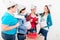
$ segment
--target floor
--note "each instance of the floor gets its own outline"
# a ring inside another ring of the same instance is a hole
[[[44,40],[44,37],[39,35],[37,36],[39,37],[32,39],[27,37],[26,40]],[[1,37],[0,40],[3,40]]]
[[[33,39],[32,38],[28,38],[28,36],[26,40],[44,40],[44,37],[42,35],[38,35],[38,37]]]

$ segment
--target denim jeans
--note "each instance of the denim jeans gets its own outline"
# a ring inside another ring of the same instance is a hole
[[[42,29],[39,31],[39,35],[40,33],[46,38],[43,40],[47,40],[47,36],[48,30]]]
[[[3,40],[15,40],[15,35],[10,35],[2,33],[2,36]]]
[[[26,38],[27,37],[23,34],[17,34],[17,36],[18,40],[25,40]]]
[[[27,31],[27,33],[28,35],[28,32],[35,33],[37,32],[37,29],[35,28],[31,28],[31,29]]]

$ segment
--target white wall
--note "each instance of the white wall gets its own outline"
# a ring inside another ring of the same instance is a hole
[[[53,4],[52,8],[52,12],[51,10],[53,17],[53,24],[54,24],[52,28],[49,30],[47,39],[50,40],[60,40],[60,4],[59,6],[60,2],[59,0],[53,0],[55,1],[51,4]]]
[[[57,28],[57,29],[60,28],[59,26],[60,26],[59,22],[60,23],[60,17],[59,17],[60,16],[59,13],[60,13],[60,5],[59,5],[60,2],[59,0],[12,0],[19,4],[19,3],[27,7],[27,12],[30,12],[30,8],[32,4],[37,6],[37,11],[39,13],[43,12],[44,5],[50,5],[51,4],[53,6],[49,7],[51,11],[51,14],[52,14],[53,25],[52,28],[50,29],[51,30],[51,32],[56,33],[56,32],[52,31],[55,30]],[[4,12],[5,8],[3,3],[3,0],[0,0],[0,19],[1,19],[2,16]],[[59,32],[58,30],[55,31]],[[0,23],[1,23],[1,20],[0,20]],[[51,33],[49,35],[51,35]],[[54,29],[52,30],[52,29]],[[50,38],[48,37],[48,38]],[[0,28],[1,29],[1,28]],[[1,31],[1,30],[0,30]]]

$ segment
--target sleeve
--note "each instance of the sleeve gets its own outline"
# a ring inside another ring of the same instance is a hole
[[[27,15],[26,17],[26,21],[29,21],[31,19],[30,15]]]
[[[3,17],[2,20],[2,24],[7,25],[9,25],[11,21],[12,20],[8,17]]]
[[[47,20],[48,18],[47,23],[47,25],[50,26],[52,26],[52,19],[50,14],[49,13]]]
[[[15,15],[15,18],[24,19],[24,16],[19,15]]]

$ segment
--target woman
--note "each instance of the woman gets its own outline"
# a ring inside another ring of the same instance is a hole
[[[20,24],[19,28],[18,26],[18,31],[17,36],[18,40],[25,40],[27,31],[27,27],[25,25],[26,21],[25,16],[25,12],[26,8],[22,5],[18,5],[18,13],[20,14],[14,16],[19,20]]]
[[[14,16],[15,11],[16,13],[17,8],[16,4],[14,2],[10,1],[7,3],[7,8],[8,12],[5,12],[5,13],[2,18],[2,36],[3,40],[15,40],[15,35],[17,31],[16,27],[20,26],[19,25],[18,21]]]
[[[52,23],[50,11],[47,5],[45,5],[43,14],[42,14],[40,22],[41,22],[41,29],[39,33],[40,34],[41,33],[45,38],[45,40],[46,40],[47,35],[49,27],[52,26]]]
[[[31,25],[31,29],[27,31],[30,32],[34,33],[35,32],[36,34],[36,26],[38,22],[38,19],[36,13],[35,15],[36,11],[36,6],[32,6],[31,8],[31,12],[28,16],[27,14],[26,20],[29,21],[30,21]]]

